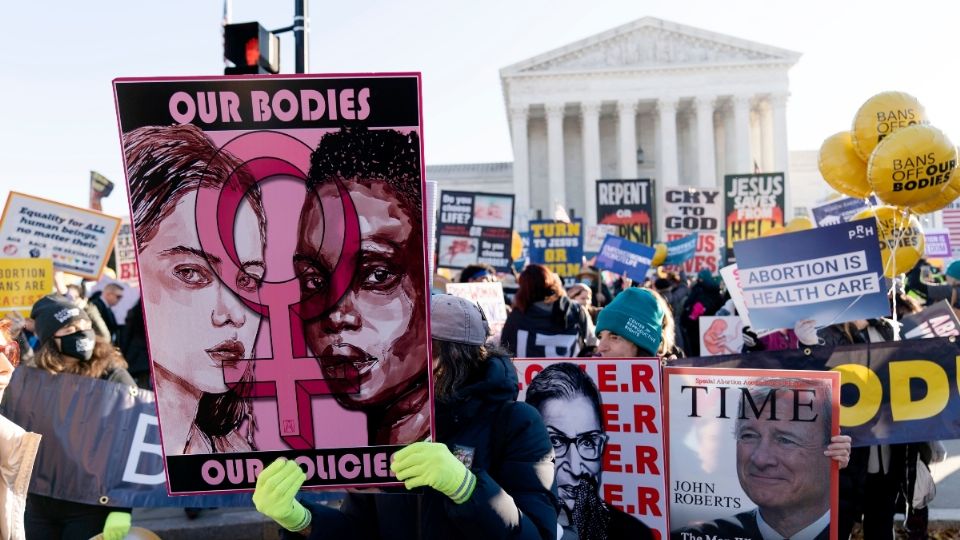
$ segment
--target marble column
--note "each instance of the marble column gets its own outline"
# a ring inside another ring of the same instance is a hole
[[[787,94],[776,94],[770,97],[770,105],[772,113],[773,163],[774,171],[787,173],[789,164],[788,159],[787,130],[786,113]]]
[[[566,209],[564,170],[564,156],[563,123],[565,104],[561,103],[552,103],[546,105],[548,152],[548,180],[549,205],[544,215],[553,216],[555,205],[558,204]]]
[[[531,211],[528,138],[528,124],[529,108],[525,106],[515,106],[510,108],[512,138],[514,159],[513,164],[513,180],[515,200],[515,215],[521,222],[525,219],[529,219],[529,212]],[[516,224],[522,226],[523,222]]]
[[[784,173],[785,191],[785,222],[794,217],[793,200],[789,174],[789,158],[787,136],[786,109],[788,94],[776,94],[770,97],[770,105],[772,110],[773,136],[773,148],[774,172],[780,172]]]
[[[618,138],[619,148],[619,170],[620,178],[627,179],[632,179],[638,176],[636,157],[637,150],[636,129],[637,101],[625,100],[617,103],[619,134]]]
[[[714,123],[714,114],[715,98],[711,96],[697,96],[694,101],[696,110],[697,124],[698,174],[697,186],[713,188],[717,185],[715,154]]]
[[[659,118],[659,167],[660,177],[658,181],[662,187],[679,185],[678,150],[676,115],[678,102],[676,98],[660,98],[657,103]]]
[[[599,125],[600,102],[584,102],[580,104],[581,112],[582,141],[583,145],[584,183],[584,216],[586,225],[595,225],[597,220],[596,209],[596,182],[601,176]]]
[[[734,149],[734,170],[730,172],[737,174],[747,174],[753,172],[753,167],[751,149],[750,122],[750,114],[751,98],[748,96],[733,96],[734,135],[733,139]]]

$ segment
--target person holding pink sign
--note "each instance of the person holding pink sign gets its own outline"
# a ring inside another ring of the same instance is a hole
[[[255,451],[253,409],[243,384],[227,385],[223,370],[252,357],[261,317],[243,303],[233,290],[256,293],[264,276],[265,214],[257,187],[248,189],[234,228],[241,270],[232,284],[224,284],[219,257],[204,250],[197,231],[197,200],[202,190],[220,191],[227,182],[252,183],[237,159],[215,147],[203,132],[192,124],[163,127],[142,127],[125,134],[123,141],[131,194],[134,231],[141,260],[151,261],[140,266],[143,298],[160,413],[164,421],[162,434],[166,455]],[[249,366],[242,380],[252,380]]]
[[[351,491],[339,509],[317,505],[303,505],[294,498],[307,476],[296,462],[277,459],[259,474],[253,500],[257,509],[286,529],[311,539],[464,540],[510,539],[515,540],[555,540],[557,533],[557,503],[554,491],[553,451],[543,422],[534,407],[517,401],[518,383],[516,368],[508,357],[486,346],[490,326],[478,304],[450,295],[434,295],[431,299],[431,322],[434,360],[433,381],[437,396],[437,442],[420,441],[409,445],[393,454],[391,469],[410,493],[371,494]]]

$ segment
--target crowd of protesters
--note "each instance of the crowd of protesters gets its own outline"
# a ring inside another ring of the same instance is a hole
[[[421,537],[597,538],[588,520],[576,518],[574,501],[566,505],[556,492],[551,441],[535,408],[516,403],[516,377],[510,357],[555,357],[660,358],[665,361],[700,354],[699,318],[737,313],[721,280],[707,269],[694,275],[660,271],[641,284],[620,276],[608,281],[603,273],[586,265],[571,287],[543,265],[529,265],[516,276],[502,276],[489,266],[476,265],[463,270],[457,279],[462,282],[491,282],[506,277],[517,286],[504,288],[509,314],[499,340],[492,343],[485,316],[474,303],[434,292],[432,299],[432,332],[435,369],[437,440],[413,444],[396,457],[392,468],[408,488],[430,486],[425,499],[351,493],[338,509],[300,504],[295,497],[304,476],[300,468],[278,460],[264,471],[253,499],[258,509],[290,531],[312,532],[310,538],[344,537],[407,538],[396,531],[421,527]],[[112,309],[124,295],[123,285],[111,283],[89,296],[82,285],[70,285],[39,300],[26,320],[11,313],[0,325],[0,375],[4,388],[15,365],[151,388],[143,316],[139,301],[120,324]],[[910,538],[926,538],[927,510],[911,508],[918,456],[925,465],[945,459],[943,444],[935,442],[857,448],[847,454],[840,486],[840,538],[847,538],[858,521],[869,538],[893,538],[894,514],[907,508]],[[960,309],[956,285],[960,284],[960,261],[949,266],[943,275],[923,261],[906,279],[888,318],[848,322],[818,329],[809,321],[759,336],[748,327],[743,329],[743,354],[803,347],[822,347],[892,340],[901,318],[943,298]],[[88,538],[102,532],[105,539],[122,539],[131,526],[130,509],[88,505],[32,494],[12,493],[4,510],[15,514],[12,531],[0,529],[3,537],[50,538]],[[37,450],[35,437],[0,417],[0,429],[25,442],[5,459],[33,462],[25,456]],[[481,475],[465,468],[449,450],[458,446],[493,449],[475,455]],[[831,447],[849,450],[849,438],[839,436]],[[636,538],[637,523],[617,521]],[[0,489],[12,489],[13,480],[0,475]],[[588,399],[593,393],[579,390]]]

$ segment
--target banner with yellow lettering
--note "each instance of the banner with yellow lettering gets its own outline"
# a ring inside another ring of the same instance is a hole
[[[906,443],[960,438],[960,387],[958,383],[958,359],[960,346],[953,337],[910,340],[906,341],[836,347],[825,347],[677,360],[674,364],[701,367],[725,367],[765,369],[833,370],[841,373],[840,425],[842,433],[852,437],[854,446]]]
[[[536,220],[529,222],[530,238],[529,257],[531,263],[545,265],[562,278],[566,287],[573,285],[580,270],[583,256],[583,233],[582,220],[578,218],[569,223],[547,220]]]

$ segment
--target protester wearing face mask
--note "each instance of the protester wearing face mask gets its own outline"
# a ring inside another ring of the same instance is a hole
[[[104,338],[95,336],[89,316],[66,296],[52,294],[42,298],[34,304],[31,315],[38,344],[35,355],[35,367],[53,374],[65,373],[102,379],[135,387],[135,381],[126,370],[126,363],[117,350]],[[85,504],[32,494],[27,497],[25,520],[27,539],[86,539],[101,533],[106,540],[119,540],[128,533],[131,521],[130,509]]]

